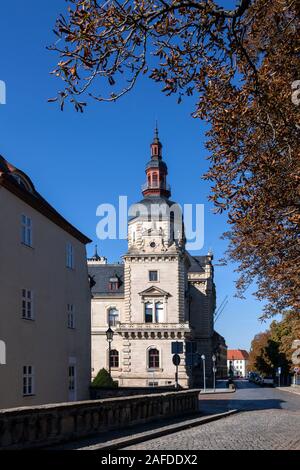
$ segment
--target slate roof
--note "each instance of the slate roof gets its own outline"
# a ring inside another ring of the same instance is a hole
[[[102,296],[117,297],[124,296],[124,264],[98,264],[100,265],[88,266],[88,273],[92,278],[95,284],[92,288],[92,295],[98,295]],[[117,277],[120,283],[118,290],[111,291],[109,288],[110,283],[110,279]]]
[[[210,256],[193,256],[189,253],[187,253],[191,264],[190,269],[189,267],[189,272],[204,272],[205,270],[205,266],[212,261]]]

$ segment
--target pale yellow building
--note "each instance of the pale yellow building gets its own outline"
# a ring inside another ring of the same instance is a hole
[[[215,351],[214,331],[215,291],[213,276],[212,255],[200,256],[192,256],[186,251],[183,219],[180,207],[170,200],[171,191],[167,181],[167,167],[162,158],[162,148],[157,131],[151,147],[151,158],[146,167],[146,183],[142,189],[144,199],[130,209],[131,216],[128,225],[128,251],[123,257],[123,264],[108,264],[105,258],[99,256],[97,252],[88,262],[91,279],[93,283],[92,294],[92,372],[94,377],[101,368],[111,369],[112,377],[122,386],[162,386],[175,385],[175,367],[172,361],[172,348],[178,348],[181,360],[178,370],[178,382],[181,387],[202,386],[203,382],[204,363],[200,356],[205,355],[205,373],[208,386],[212,378],[212,357]],[[110,325],[114,332],[110,359],[106,331]]]
[[[86,245],[90,240],[69,223],[38,193],[29,177],[0,157],[0,341],[1,345],[0,372],[0,408],[32,405],[88,399],[90,379],[90,292],[86,262]]]

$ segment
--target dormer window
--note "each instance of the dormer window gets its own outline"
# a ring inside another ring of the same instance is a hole
[[[119,289],[120,285],[120,279],[116,276],[109,279],[109,290],[113,291],[117,291]]]
[[[118,290],[119,287],[118,282],[110,282],[109,286],[110,290],[114,291]]]
[[[21,175],[15,172],[10,174],[12,175],[12,176],[18,184],[20,186],[24,189],[25,189],[30,192],[34,191],[33,190],[31,184]]]

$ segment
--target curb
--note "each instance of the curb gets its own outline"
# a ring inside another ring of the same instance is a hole
[[[300,396],[300,392],[298,391],[293,390],[293,387],[274,387],[274,389],[275,389],[282,392],[292,393],[292,394]],[[290,390],[287,388],[291,388],[291,390]]]
[[[199,395],[200,397],[204,395],[212,395],[234,393],[236,392],[236,388],[234,389],[228,389],[220,391],[216,390],[215,392],[200,392]]]
[[[113,441],[108,442],[85,447],[83,450],[87,449],[96,450],[116,450],[136,444],[157,438],[184,430],[224,418],[232,415],[238,413],[238,409],[234,409],[226,412],[198,418],[188,421],[183,422],[181,425],[177,423],[169,426],[166,426],[155,431],[148,431],[139,435],[122,437]]]

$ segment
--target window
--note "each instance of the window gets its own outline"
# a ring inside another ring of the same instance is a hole
[[[158,387],[159,383],[157,382],[149,381],[148,384],[149,387]]]
[[[163,323],[164,321],[164,306],[163,302],[159,301],[154,302],[150,301],[145,303],[145,322],[148,323]]]
[[[33,294],[31,290],[23,289],[22,290],[22,318],[28,320],[32,320],[34,319],[33,312]]]
[[[68,328],[73,329],[75,328],[75,312],[74,305],[72,304],[67,304],[67,312]]]
[[[109,285],[109,289],[112,291],[114,291],[118,290],[119,286],[119,282],[117,281],[110,281]]]
[[[68,372],[68,386],[69,392],[74,392],[75,390],[75,365],[69,365]]]
[[[34,394],[34,370],[33,366],[29,365],[25,366],[23,366],[23,396],[29,396]]]
[[[152,183],[153,187],[158,187],[158,175],[157,173],[153,173],[152,178]]]
[[[119,289],[121,283],[120,282],[120,278],[119,278],[116,273],[114,276],[109,279],[109,288],[110,290],[115,291]]]
[[[111,350],[110,353],[110,367],[113,368],[119,368],[119,352],[116,350]]]
[[[155,322],[158,323],[162,323],[164,319],[163,317],[164,311],[164,307],[162,302],[156,302],[155,305]]]
[[[148,355],[149,355],[148,360],[149,368],[151,369],[155,369],[159,368],[159,351],[155,348],[151,349],[150,348]]]
[[[22,229],[21,232],[21,240],[23,244],[31,247],[32,245],[32,222],[31,218],[27,217],[26,215],[22,215],[21,220]]]
[[[151,302],[147,302],[146,304],[145,302],[145,322],[148,323],[153,323],[153,304]]]
[[[149,281],[152,282],[157,282],[158,280],[158,271],[149,271]]]
[[[71,269],[74,269],[74,249],[72,244],[71,243],[67,243],[66,248],[66,266]]]
[[[117,326],[117,324],[119,320],[119,311],[115,308],[110,308],[108,312],[108,320],[109,326]]]

